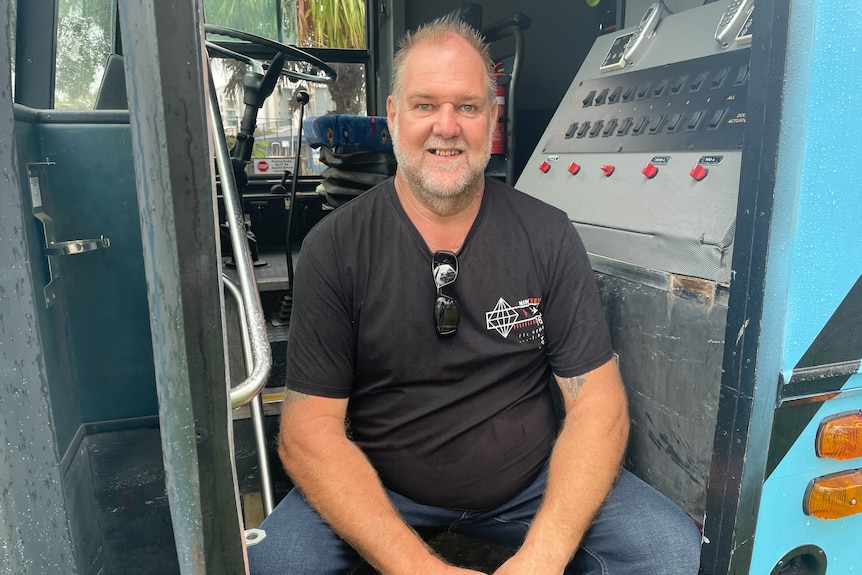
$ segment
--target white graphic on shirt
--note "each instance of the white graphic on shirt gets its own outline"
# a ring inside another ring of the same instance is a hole
[[[486,312],[486,329],[497,331],[503,338],[507,338],[513,330],[526,330],[530,327],[529,336],[524,342],[539,339],[540,345],[544,343],[544,332],[542,315],[538,308],[542,298],[531,298],[520,300],[516,306],[511,306],[505,299],[500,298],[492,311]]]

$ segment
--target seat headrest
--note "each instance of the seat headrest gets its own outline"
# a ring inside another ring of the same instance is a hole
[[[392,153],[393,149],[386,118],[382,116],[362,116],[346,114],[330,114],[328,115],[306,118],[303,123],[303,131],[305,139],[311,147],[354,147]]]

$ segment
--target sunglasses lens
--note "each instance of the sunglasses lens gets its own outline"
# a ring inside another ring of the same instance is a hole
[[[458,265],[456,255],[450,252],[436,252],[433,257],[432,268],[435,283],[438,288],[448,285],[454,282],[457,276]]]
[[[435,283],[438,288],[441,288],[454,282],[457,276],[457,271],[450,264],[442,264],[434,268],[434,277]]]
[[[436,332],[438,336],[449,336],[456,332],[460,317],[458,306],[454,298],[442,292],[442,288],[451,284],[456,280],[458,273],[458,262],[457,257],[453,252],[439,251],[433,254],[432,263],[433,278],[437,289],[437,295],[434,308],[434,315]]]
[[[438,335],[452,335],[457,329],[460,317],[456,301],[451,297],[444,294],[439,294],[436,299],[434,312],[435,314],[435,327]]]

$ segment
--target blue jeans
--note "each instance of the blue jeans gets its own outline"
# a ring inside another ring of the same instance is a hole
[[[699,567],[701,535],[694,523],[680,508],[631,473],[623,471],[610,495],[582,541],[581,546],[566,571],[566,575],[695,575]],[[351,575],[363,565],[361,557],[337,536],[307,503],[299,491],[294,488],[282,501],[260,527],[266,532],[266,538],[247,549],[251,575]],[[517,548],[522,542],[541,501],[547,479],[547,465],[534,481],[511,501],[489,511],[471,512],[422,505],[391,491],[387,494],[406,522],[417,528],[436,527]]]

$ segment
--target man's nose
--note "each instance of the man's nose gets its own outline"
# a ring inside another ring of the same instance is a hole
[[[436,120],[434,124],[434,134],[442,137],[449,138],[458,135],[460,128],[458,121],[458,117],[454,105],[446,103],[439,108]]]

